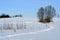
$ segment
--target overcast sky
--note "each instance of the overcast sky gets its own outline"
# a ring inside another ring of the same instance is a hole
[[[22,17],[28,17],[32,18],[30,17],[35,18],[37,17],[37,13],[38,9],[42,6],[44,7],[48,5],[51,5],[56,9],[57,13],[60,13],[60,7],[59,3],[60,5],[60,0],[0,0],[0,14],[4,13],[14,16],[12,15],[21,14],[24,16]]]

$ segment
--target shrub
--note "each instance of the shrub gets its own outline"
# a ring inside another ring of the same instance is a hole
[[[48,17],[47,16],[44,20],[44,22],[51,22],[51,19]]]

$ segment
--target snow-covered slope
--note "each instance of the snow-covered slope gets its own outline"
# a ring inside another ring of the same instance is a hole
[[[27,28],[22,30],[18,30],[15,32],[14,33],[11,29],[10,31],[8,30],[9,31],[5,30],[2,32],[0,32],[0,40],[60,40],[60,26],[59,28],[60,24],[60,20],[59,22],[60,19],[59,18],[55,19],[53,19],[54,21],[48,24],[45,24],[37,22],[37,20],[25,19],[20,18],[22,19],[17,18],[19,19],[15,18],[13,19],[14,18],[10,19],[5,19],[8,21],[4,21],[4,23],[7,22],[9,23],[10,20],[10,23],[12,19],[13,20],[13,23],[17,23],[22,22],[28,26],[26,26]],[[3,19],[1,19],[1,23],[3,23],[3,20],[2,22]],[[14,20],[15,20],[15,21],[14,22]],[[8,32],[10,33],[7,33]]]

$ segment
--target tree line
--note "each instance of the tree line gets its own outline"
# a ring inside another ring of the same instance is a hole
[[[11,15],[6,14],[2,14],[1,16],[0,14],[0,18],[7,18],[18,17],[23,17],[20,13],[20,15],[9,16]]]

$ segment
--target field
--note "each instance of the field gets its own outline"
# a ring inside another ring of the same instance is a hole
[[[0,40],[60,40],[60,34],[59,36],[60,32],[60,26],[59,28],[60,23],[59,19],[60,20],[59,18],[53,19],[53,22],[49,23],[44,23],[46,24],[37,22],[39,20],[34,19],[30,19],[18,18],[10,18],[12,19],[7,18],[5,19],[0,19]]]

